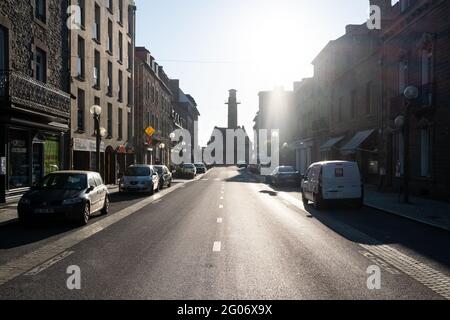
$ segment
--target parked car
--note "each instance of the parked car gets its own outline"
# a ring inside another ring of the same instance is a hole
[[[247,162],[245,161],[241,161],[243,160],[237,162],[237,167],[240,168],[247,168],[248,166]]]
[[[133,165],[128,167],[125,173],[120,182],[119,187],[119,192],[147,192],[153,194],[159,191],[159,177],[158,173],[154,167],[150,165]]]
[[[248,167],[248,169],[251,173],[256,174],[260,174],[260,165],[258,164],[249,164]]]
[[[172,174],[169,169],[165,166],[161,165],[157,165],[155,166],[154,167],[157,172],[158,172],[159,178],[159,189],[162,189],[167,186],[168,187],[170,188],[172,183]]]
[[[268,176],[269,183],[276,186],[285,185],[300,185],[301,183],[301,177],[299,173],[294,167],[290,166],[278,166],[273,172],[270,176]]]
[[[204,163],[200,162],[201,163],[195,163],[194,166],[195,164],[197,174],[206,173],[207,171],[207,169]]]
[[[20,221],[27,223],[35,219],[47,218],[64,219],[76,221],[83,225],[87,224],[90,217],[98,213],[104,214],[108,214],[110,201],[108,190],[99,173],[94,172],[80,171],[58,171],[50,174],[46,176],[26,193],[23,195],[18,204],[18,215]]]
[[[181,177],[187,177],[193,179],[194,179],[197,174],[197,171],[195,165],[191,163],[185,163],[181,165],[179,169],[179,173]]]
[[[312,164],[307,170],[302,180],[301,189],[303,202],[306,206],[310,200],[314,203],[315,208],[320,209],[328,202],[335,201],[342,201],[351,202],[360,207],[363,205],[364,193],[363,185],[358,165],[356,162],[341,161],[328,161]]]

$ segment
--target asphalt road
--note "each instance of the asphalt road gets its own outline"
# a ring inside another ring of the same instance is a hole
[[[86,227],[76,228],[62,224],[45,224],[30,228],[24,228],[17,224],[0,227],[0,299],[446,299],[450,299],[450,233],[371,209],[356,210],[345,207],[318,212],[309,206],[305,208],[289,190],[276,190],[258,182],[252,175],[234,168],[216,168],[193,182],[179,183],[153,197],[113,195],[111,216],[93,219]],[[67,283],[69,266],[78,266],[81,273],[81,290],[68,290]],[[375,265],[380,268],[380,288],[371,290],[367,287],[368,268]]]

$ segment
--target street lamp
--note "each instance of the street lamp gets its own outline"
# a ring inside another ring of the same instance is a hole
[[[409,132],[410,114],[410,110],[409,110],[413,100],[417,99],[419,95],[419,91],[417,87],[413,86],[409,86],[404,90],[405,104],[405,109],[404,116],[400,116],[395,119],[396,124],[403,128],[404,150],[404,182],[403,199],[404,203],[409,203],[409,180],[410,176],[409,169]]]
[[[102,128],[104,130],[101,130],[100,125],[100,116],[102,111],[101,107],[97,105],[93,105],[90,109],[90,113],[93,115],[95,127],[96,143],[96,168],[97,172],[100,172],[100,151],[101,137],[102,133],[106,135],[106,130]]]

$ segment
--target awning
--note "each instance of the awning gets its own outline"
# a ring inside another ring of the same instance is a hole
[[[341,152],[349,154],[350,153],[355,153],[362,143],[369,138],[371,134],[376,130],[372,129],[371,130],[361,131],[355,134],[351,140],[343,147],[341,148]]]
[[[344,136],[340,136],[342,137],[337,137],[329,139],[327,142],[320,147],[320,151],[323,152],[331,150],[335,145],[344,139]]]

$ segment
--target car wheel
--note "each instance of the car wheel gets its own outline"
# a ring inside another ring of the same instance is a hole
[[[323,207],[323,200],[321,198],[320,194],[314,194],[313,199],[314,197],[314,208],[317,210],[321,210]]]
[[[85,224],[86,226],[89,220],[90,214],[90,204],[87,202],[86,202],[82,215],[80,219],[80,225],[84,226]]]
[[[171,179],[168,184],[168,188],[172,187],[171,186],[171,181],[172,183]]]
[[[108,194],[107,196],[105,196],[104,206],[101,212],[103,216],[104,215],[108,215],[109,211],[110,202]]]
[[[150,195],[154,195],[155,191],[154,185],[152,182],[151,190],[150,191]]]
[[[302,201],[304,206],[307,206],[309,203],[308,199],[306,198],[304,193],[302,190]]]

